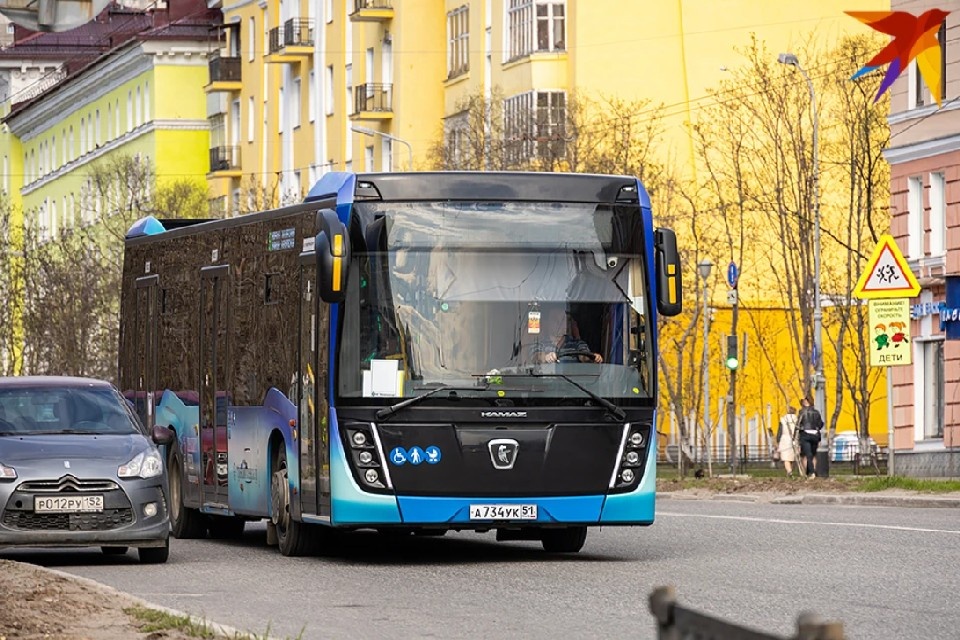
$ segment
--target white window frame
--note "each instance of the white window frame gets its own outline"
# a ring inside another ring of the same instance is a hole
[[[252,143],[255,138],[256,123],[255,112],[255,100],[254,96],[249,96],[248,99],[247,138],[247,142]]]
[[[324,86],[325,115],[329,116],[333,115],[335,111],[334,80],[334,67],[331,65],[326,67]]]
[[[368,145],[364,147],[364,170],[370,172],[375,171],[374,160],[375,155],[374,152],[374,145]]]
[[[506,60],[514,60],[538,52],[550,52],[565,51],[567,13],[566,0],[506,0],[505,30],[507,35],[507,44],[505,48]],[[541,22],[546,30],[545,44],[540,44]],[[561,33],[557,34],[558,29]]]
[[[308,118],[311,123],[316,120],[316,77],[315,70],[311,68],[308,78]]]
[[[447,78],[453,78],[469,72],[469,5],[463,5],[447,13]]]
[[[921,176],[912,176],[908,178],[907,200],[908,218],[907,222],[908,232],[908,256],[913,259],[923,257],[924,222],[923,193],[923,181]]]
[[[929,173],[930,185],[929,202],[930,200],[929,247],[931,256],[936,257],[944,256],[946,251],[946,186],[945,175],[942,171]]]
[[[301,123],[301,109],[302,97],[301,84],[302,86],[301,78],[297,77],[293,79],[293,84],[291,89],[290,104],[290,125],[291,129],[296,129],[300,127]]]
[[[248,61],[251,62],[255,61],[256,55],[256,43],[257,37],[256,21],[254,16],[250,16],[248,19]]]

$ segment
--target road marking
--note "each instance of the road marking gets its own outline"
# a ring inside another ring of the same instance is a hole
[[[721,515],[692,514],[664,511],[658,511],[656,516],[668,516],[694,518],[720,519],[778,524],[802,524],[822,526],[854,527],[880,529],[900,531],[937,533],[960,534],[960,530],[950,530],[878,524],[862,523],[831,522],[802,520]]]

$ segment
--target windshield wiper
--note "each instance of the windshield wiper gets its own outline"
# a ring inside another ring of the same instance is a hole
[[[604,408],[618,420],[625,420],[626,414],[621,407],[618,406],[611,401],[595,393],[564,374],[549,374],[539,373],[531,369],[528,373],[531,377],[561,378],[579,389]]]
[[[405,408],[418,403],[443,390],[487,390],[488,384],[473,386],[442,385],[442,384],[419,395],[406,399],[388,407],[384,407],[376,412],[376,419],[383,420],[391,416]]]

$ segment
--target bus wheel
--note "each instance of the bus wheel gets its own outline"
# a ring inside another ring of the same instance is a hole
[[[208,521],[208,529],[210,537],[216,539],[237,539],[242,537],[245,526],[245,521],[243,518],[231,516],[209,516]]]
[[[585,542],[587,534],[587,527],[582,526],[580,527],[570,527],[559,529],[547,529],[543,531],[541,541],[545,551],[553,553],[575,553],[580,551]]]
[[[290,511],[290,496],[285,447],[281,443],[274,455],[273,473],[271,481],[271,522],[275,526],[280,552],[285,556],[300,556],[307,555],[311,550],[308,527],[292,518]]]
[[[206,524],[204,516],[196,509],[184,507],[182,479],[183,475],[182,471],[183,467],[179,444],[175,442],[170,450],[168,464],[169,499],[170,505],[170,519],[173,536],[179,539],[185,539],[202,538],[206,536]]]

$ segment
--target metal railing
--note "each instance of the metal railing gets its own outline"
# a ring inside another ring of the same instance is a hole
[[[842,622],[823,622],[814,614],[806,612],[800,614],[797,619],[797,631],[795,635],[787,636],[774,635],[731,623],[681,606],[677,602],[674,587],[659,587],[649,595],[649,607],[656,620],[659,640],[683,640],[688,639],[707,640],[845,640]]]
[[[887,475],[888,453],[885,448],[862,454],[857,453],[848,456],[831,448],[829,464],[834,473],[847,473],[857,475]],[[773,458],[773,449],[767,446],[739,445],[735,471],[739,473],[775,468],[782,469],[783,463]],[[684,467],[691,465],[706,469],[709,463],[716,473],[729,473],[730,457],[726,446],[711,447],[709,453],[702,449],[694,455],[692,451],[686,450]],[[680,454],[679,448],[674,442],[659,447],[657,452],[658,464],[676,465]],[[795,466],[800,464],[798,451]]]
[[[393,9],[393,4],[392,0],[354,0],[354,9],[356,13],[364,9]]]
[[[225,57],[215,54],[209,60],[209,78],[211,83],[218,82],[237,82],[241,81],[241,57]]]
[[[239,168],[239,146],[220,146],[209,149],[210,172],[222,171]]]
[[[372,83],[360,85],[355,88],[355,106],[354,113],[367,112],[388,112],[392,111],[392,84]]]
[[[282,48],[290,46],[314,46],[314,34],[313,23],[312,19],[293,18],[288,20],[281,26],[271,28],[269,32],[269,39],[268,50],[270,54],[278,53]]]
[[[283,26],[283,42],[284,46],[313,46],[314,42],[314,35],[313,22],[311,19],[293,18],[286,21]]]

